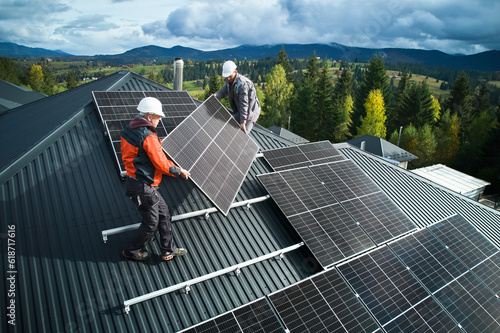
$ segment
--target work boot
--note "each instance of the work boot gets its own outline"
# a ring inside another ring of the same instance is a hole
[[[162,251],[162,254],[161,259],[165,261],[167,261],[173,259],[174,257],[186,255],[187,251],[185,248],[178,248],[174,251]]]
[[[150,257],[150,253],[145,250],[139,251],[136,255],[127,253],[123,249],[122,254],[125,258],[134,260],[139,261],[144,261],[149,259]]]

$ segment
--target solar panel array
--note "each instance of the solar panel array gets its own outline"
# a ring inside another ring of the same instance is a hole
[[[337,150],[333,147],[329,141],[321,141],[319,142],[311,143],[275,149],[271,150],[263,151],[263,156],[275,171],[279,171],[289,169],[336,161],[344,159]]]
[[[320,263],[324,267],[368,249],[375,245],[356,222],[338,202],[329,190],[322,184],[309,167],[303,167],[257,176],[260,180],[317,259]]]
[[[96,105],[111,142],[119,168],[120,172],[126,172],[121,158],[120,141],[121,132],[138,113],[137,108],[139,101],[146,97],[156,97],[162,104],[162,109],[166,116],[159,123],[156,129],[159,138],[162,139],[179,124],[193,111],[196,109],[196,105],[190,95],[184,91],[101,91],[103,92],[93,91],[93,97]]]
[[[162,147],[175,163],[184,169],[188,170],[191,174],[190,178],[224,215],[226,216],[240,187],[250,168],[259,148],[249,135],[245,134],[233,117],[215,97],[211,96],[172,131],[168,135],[162,142]]]
[[[373,247],[377,244],[381,244],[416,228],[412,221],[381,191],[376,184],[372,181],[349,159],[329,163],[279,171],[257,176],[323,267],[327,266]]]

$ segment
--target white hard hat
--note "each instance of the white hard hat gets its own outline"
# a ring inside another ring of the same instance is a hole
[[[162,106],[161,102],[157,99],[153,97],[144,97],[139,103],[137,109],[141,114],[152,114],[157,115],[162,117],[166,117],[162,110]]]
[[[237,68],[236,64],[232,61],[226,61],[223,65],[222,75],[223,77],[227,77],[231,75],[236,69]]]

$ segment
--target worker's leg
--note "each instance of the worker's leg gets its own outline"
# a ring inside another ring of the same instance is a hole
[[[176,250],[176,245],[172,233],[171,216],[168,205],[166,204],[164,200],[158,192],[158,194],[160,199],[158,203],[159,218],[159,222],[158,229],[160,236],[160,247],[162,251],[167,251],[171,252]]]

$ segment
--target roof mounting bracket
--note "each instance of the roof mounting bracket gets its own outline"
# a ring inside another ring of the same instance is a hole
[[[250,210],[251,206],[251,204],[249,203],[247,203],[246,208],[248,210]]]
[[[209,218],[209,213],[207,210],[204,215],[204,218],[207,219]]]
[[[284,256],[283,252],[282,252],[277,256],[274,258],[277,260],[282,260]]]
[[[130,311],[130,306],[128,305],[126,306],[125,306],[124,310],[126,315],[128,315]]]
[[[107,235],[108,236],[107,234],[102,234],[104,244],[105,243],[106,243],[108,239]]]
[[[238,266],[234,272],[235,275],[238,276],[241,274],[241,271],[239,267]]]
[[[184,293],[187,295],[191,289],[190,290],[190,285],[186,284],[185,288],[184,289]]]

